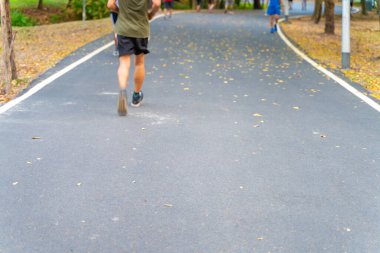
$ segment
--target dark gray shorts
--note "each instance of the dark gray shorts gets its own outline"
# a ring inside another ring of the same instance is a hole
[[[164,2],[164,8],[167,9],[173,9],[173,1],[169,2]]]
[[[132,54],[139,55],[143,53],[143,54],[147,54],[149,53],[148,46],[148,38],[136,38],[128,37],[120,35],[117,35],[118,40],[118,44],[119,56],[132,55]]]

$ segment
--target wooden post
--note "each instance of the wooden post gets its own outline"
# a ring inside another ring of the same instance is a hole
[[[82,21],[86,21],[86,0],[83,0],[82,7]]]
[[[12,80],[17,79],[17,74],[16,69],[14,49],[14,41],[15,37],[12,32],[11,22],[10,15],[10,9],[9,0],[0,0],[1,24],[2,37],[3,49],[2,59],[4,68],[3,80],[5,81],[5,92],[8,93],[11,91],[11,84]]]

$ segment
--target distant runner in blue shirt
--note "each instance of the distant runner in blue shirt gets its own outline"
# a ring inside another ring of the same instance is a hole
[[[272,33],[277,32],[277,25],[279,17],[280,14],[281,16],[281,9],[283,9],[283,1],[281,0],[266,0],[267,12],[267,13],[270,17],[270,28],[271,26],[270,32]],[[269,5],[268,3],[269,1]]]

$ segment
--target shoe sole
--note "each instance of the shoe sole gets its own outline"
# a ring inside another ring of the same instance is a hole
[[[121,116],[126,116],[127,114],[127,103],[126,98],[119,97],[118,104],[118,115]]]
[[[140,103],[136,104],[131,103],[131,106],[135,108],[140,107],[141,103],[142,105],[142,100]]]

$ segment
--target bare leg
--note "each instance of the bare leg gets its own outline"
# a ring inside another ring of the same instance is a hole
[[[169,17],[173,16],[172,15],[172,9],[169,9]]]
[[[278,24],[279,16],[277,15],[275,15],[275,24]],[[272,26],[273,28],[273,25]]]
[[[120,92],[118,102],[118,112],[119,116],[126,116],[127,112],[127,102],[126,95],[127,81],[129,76],[130,62],[130,57],[131,56],[128,55],[124,56],[120,56],[119,59],[118,77],[119,81]]]
[[[140,54],[135,56],[135,65],[134,80],[134,84],[135,84],[134,88],[134,92],[138,93],[141,89],[142,88],[145,76],[145,75],[144,54]]]
[[[125,90],[127,87],[127,81],[129,76],[130,62],[130,56],[128,55],[124,55],[126,56],[121,56],[120,55],[119,60],[118,77],[120,90]]]
[[[274,17],[272,14],[270,17],[270,27],[273,28],[274,26]]]
[[[212,3],[211,2],[208,6],[208,11],[211,12],[212,12],[213,8],[214,8],[214,4]]]

